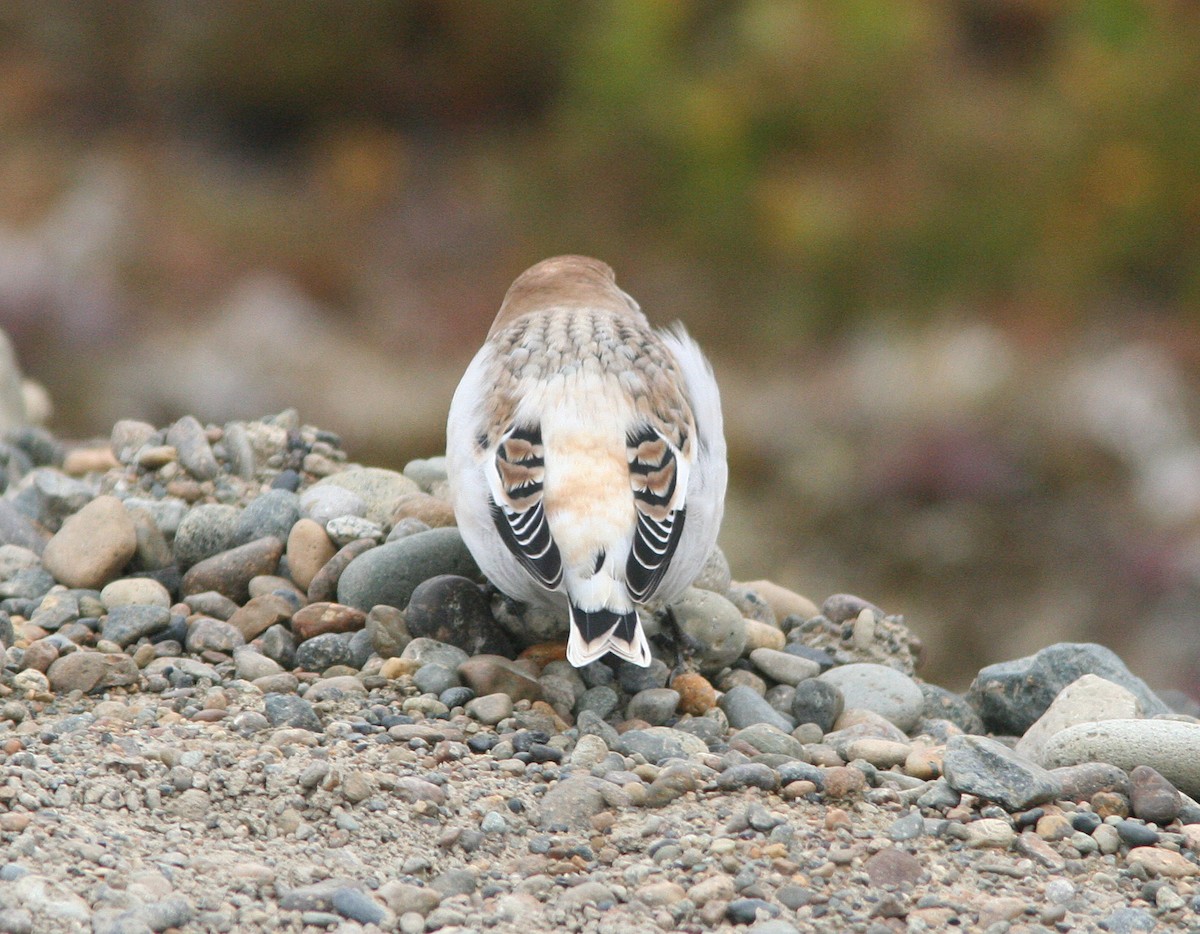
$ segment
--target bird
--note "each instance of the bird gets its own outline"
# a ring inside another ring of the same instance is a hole
[[[566,610],[569,620],[566,658],[574,667],[582,667],[610,653],[645,668],[653,659],[637,608],[668,604],[694,582],[715,545],[723,513],[728,471],[720,394],[711,364],[681,324],[653,329],[637,302],[619,287],[609,265],[588,256],[566,255],[542,260],[518,276],[508,290],[484,342],[468,366],[454,394],[447,419],[447,477],[458,528],[479,569],[501,591],[517,601]]]

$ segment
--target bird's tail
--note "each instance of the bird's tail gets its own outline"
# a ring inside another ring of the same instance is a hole
[[[567,659],[574,667],[582,667],[600,658],[608,652],[642,667],[648,667],[651,660],[650,650],[636,610],[619,613],[603,608],[593,611],[584,611],[571,602],[569,606],[570,616],[570,630],[567,648]]]

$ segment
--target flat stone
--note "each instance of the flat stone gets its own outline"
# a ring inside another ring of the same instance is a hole
[[[115,655],[86,651],[77,651],[59,658],[50,665],[46,673],[52,690],[59,693],[66,693],[76,690],[86,693],[139,683],[139,671],[132,657],[123,654]]]
[[[1136,697],[1144,715],[1149,717],[1170,713],[1169,709],[1142,680],[1131,673],[1119,657],[1104,646],[1087,643],[1059,643],[1043,649],[1034,655],[985,667],[977,675],[968,692],[968,699],[979,712],[987,729],[999,734],[1021,736],[1042,716],[1063,689],[1086,674],[1092,674],[1124,687]]]
[[[434,529],[375,547],[355,558],[342,573],[337,588],[339,602],[367,611],[376,605],[383,604],[402,608],[408,605],[413,592],[420,583],[440,574],[453,574],[475,580],[480,578],[480,573],[456,528]]]
[[[867,874],[873,886],[880,887],[887,885],[916,885],[924,872],[921,862],[913,855],[897,847],[885,847],[871,856],[864,862],[863,869]]]
[[[962,735],[951,738],[946,747],[944,758],[945,779],[954,790],[990,799],[1011,811],[1020,811],[1061,795],[1061,786],[1051,773],[1044,768],[1019,756],[1010,748],[994,740],[984,737]]]
[[[245,644],[246,640],[240,631],[228,622],[198,615],[190,620],[185,644],[188,651],[194,654],[200,654],[206,651],[212,651],[231,654],[239,647]]]
[[[326,633],[356,632],[366,625],[367,614],[358,609],[333,602],[319,602],[310,604],[295,612],[291,619],[291,628],[301,641]]]
[[[868,663],[854,663],[833,668],[819,676],[818,680],[837,687],[842,694],[846,708],[861,708],[871,710],[881,715],[906,733],[916,725],[924,708],[924,696],[914,680],[901,672],[883,665]]]
[[[1200,796],[1200,760],[1195,753],[1200,747],[1200,723],[1161,719],[1120,719],[1073,726],[1056,733],[1046,744],[1043,756],[1046,764],[1053,767],[1074,765],[1086,762],[1106,762],[1129,771],[1141,764],[1152,767],[1178,789],[1194,798]]]
[[[671,758],[685,759],[708,752],[707,746],[702,740],[681,731],[660,726],[629,730],[620,735],[616,749],[624,755],[640,754],[650,763],[657,764]]]
[[[729,690],[718,700],[718,705],[725,714],[732,729],[742,729],[757,723],[768,723],[789,734],[795,726],[791,719],[776,711],[763,696],[747,685],[736,685]]]
[[[814,661],[782,651],[769,648],[757,648],[750,652],[750,660],[761,672],[776,681],[788,685],[797,685],[802,681],[815,677],[821,673],[821,666]]]
[[[112,581],[104,587],[100,594],[100,598],[106,609],[110,611],[120,606],[137,605],[157,606],[168,610],[171,605],[171,596],[167,589],[158,581],[148,578],[125,578]]]
[[[1040,763],[1045,745],[1049,738],[1067,727],[1078,724],[1115,719],[1135,719],[1141,717],[1141,708],[1134,694],[1122,686],[1092,674],[1086,674],[1062,689],[1041,717],[1033,723],[1016,744],[1016,752],[1032,760]]]
[[[243,606],[238,608],[228,618],[228,623],[240,632],[245,641],[253,640],[272,626],[286,621],[292,617],[293,606],[285,597],[272,593],[251,597]]]
[[[1131,849],[1125,856],[1127,866],[1140,865],[1150,876],[1173,878],[1184,878],[1200,875],[1200,866],[1179,853],[1153,846],[1142,846]]]
[[[804,756],[804,744],[774,725],[766,723],[756,723],[736,731],[729,740],[746,744],[761,753],[783,755],[797,760]]]
[[[123,648],[136,642],[140,639],[157,633],[167,628],[171,621],[170,609],[161,606],[132,604],[113,607],[104,619],[101,626],[101,638],[111,641]]]
[[[114,496],[98,496],[65,521],[60,529],[46,545],[42,557],[43,566],[57,580],[69,587],[99,589],[116,577],[134,555],[137,539],[133,521],[121,501]]]
[[[543,692],[540,683],[534,678],[520,669],[510,660],[501,656],[479,655],[457,665],[457,672],[466,684],[479,695],[502,693],[514,700],[542,700]]]
[[[214,590],[228,597],[238,604],[244,604],[249,598],[249,581],[256,576],[275,573],[283,552],[283,544],[279,539],[268,537],[233,548],[205,559],[192,566],[184,575],[181,586],[181,595],[185,597],[205,591]]]

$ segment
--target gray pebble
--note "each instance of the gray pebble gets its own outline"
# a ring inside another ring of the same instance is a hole
[[[1102,928],[1110,934],[1139,934],[1156,930],[1157,924],[1153,914],[1145,909],[1129,907],[1116,909],[1101,921]]]
[[[357,886],[340,886],[332,893],[331,906],[338,914],[364,924],[381,924],[386,916],[385,910],[375,902],[373,898]]]
[[[1009,747],[986,737],[964,735],[952,737],[946,747],[943,764],[947,783],[958,792],[973,794],[996,802],[1010,811],[1023,810],[1061,795],[1061,785],[1049,771],[1019,756]]]
[[[344,516],[364,516],[367,504],[356,493],[338,486],[330,485],[318,485],[309,488],[299,495],[299,504],[302,515],[312,519],[324,526],[331,520]]]
[[[641,754],[649,763],[658,764],[670,758],[686,758],[707,752],[707,746],[700,740],[686,733],[666,727],[649,727],[651,728],[628,730],[619,736],[611,747],[625,755]]]
[[[365,505],[363,516],[381,525],[390,525],[396,502],[402,496],[419,491],[418,485],[398,472],[381,468],[361,467],[340,471],[321,480],[313,487],[334,486],[351,491],[360,497]]]
[[[162,606],[140,605],[132,604],[113,607],[102,622],[101,629],[101,637],[124,647],[166,629],[172,620],[170,610]]]
[[[739,610],[730,601],[715,593],[690,587],[670,606],[677,624],[685,636],[690,638],[699,648],[693,659],[701,672],[711,674],[731,664],[741,656],[746,644],[745,622]]]
[[[620,663],[617,669],[617,680],[623,690],[630,694],[634,694],[647,690],[666,687],[670,672],[666,664],[661,659],[652,659],[649,666],[645,667],[624,661]]]
[[[461,681],[455,669],[451,669],[437,663],[429,663],[421,666],[414,674],[413,679],[414,685],[423,693],[440,694],[448,689],[461,686]]]
[[[717,779],[717,784],[720,789],[728,791],[751,787],[758,788],[769,791],[777,791],[780,786],[780,778],[777,772],[764,764],[753,762],[749,762],[731,766],[720,773]]]
[[[819,680],[837,687],[841,692],[847,709],[860,708],[874,711],[906,732],[912,729],[920,718],[925,702],[924,696],[914,680],[901,672],[883,665],[868,663],[854,663],[833,668],[819,676]]]
[[[179,523],[173,546],[175,559],[181,570],[185,570],[205,559],[234,547],[241,510],[236,506],[224,504],[201,504],[191,509]]]
[[[742,729],[757,723],[766,723],[774,726],[786,733],[790,733],[795,726],[791,719],[779,713],[760,695],[747,685],[738,685],[726,692],[718,701],[719,706],[728,719],[730,726],[735,729]]]
[[[199,480],[212,480],[218,475],[219,467],[203,426],[193,416],[185,415],[168,428],[165,442],[177,449],[180,464],[194,477]]]
[[[924,818],[919,810],[913,810],[904,816],[895,820],[888,829],[887,834],[890,839],[896,842],[903,842],[917,839],[923,835],[925,829]]]
[[[757,648],[750,653],[750,660],[761,672],[774,680],[789,685],[796,685],[805,680],[817,676],[821,671],[821,666],[813,661],[787,652],[766,648]]]
[[[352,665],[353,654],[348,638],[350,634],[340,633],[325,633],[304,641],[295,649],[295,667],[307,671],[322,672],[335,665]]]
[[[359,539],[368,539],[377,543],[382,542],[385,537],[383,527],[378,523],[364,517],[345,515],[330,519],[325,525],[325,531],[332,542],[339,548]]]
[[[271,725],[278,727],[283,726],[296,727],[314,732],[322,732],[323,728],[319,718],[310,703],[297,695],[290,694],[268,693],[263,696],[264,712]]]
[[[766,723],[757,723],[738,730],[730,738],[746,744],[762,753],[781,755],[794,759],[801,759],[805,753],[803,744],[776,726]]]
[[[812,678],[797,684],[792,699],[791,714],[796,724],[815,723],[824,734],[829,732],[845,707],[845,702],[841,691],[836,685],[818,678]]]
[[[373,548],[355,558],[341,575],[337,586],[338,602],[367,611],[380,603],[400,608],[407,606],[414,590],[421,582],[440,574],[453,574],[474,579],[480,578],[479,571],[456,528],[438,528]]]
[[[234,527],[233,544],[240,545],[263,537],[272,536],[286,542],[292,527],[300,517],[299,497],[295,493],[281,489],[270,489],[255,498],[241,512]]]
[[[652,725],[663,725],[674,716],[680,697],[678,692],[668,688],[651,688],[640,691],[631,698],[626,709],[626,719],[642,720]]]
[[[208,650],[231,654],[239,647],[245,645],[245,638],[237,628],[227,622],[207,617],[197,617],[188,625],[186,641],[187,650],[195,654]]]

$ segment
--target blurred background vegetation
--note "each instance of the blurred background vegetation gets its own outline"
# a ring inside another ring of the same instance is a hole
[[[739,578],[771,577],[815,598],[850,589],[904,615],[927,644],[926,677],[961,688],[979,666],[1065,639],[1105,641],[1154,685],[1200,693],[1200,404],[1195,377],[1200,348],[1200,6],[1181,0],[843,0],[392,2],[15,0],[0,7],[0,317],[27,372],[47,386],[56,407],[49,426],[65,437],[101,436],[121,416],[164,422],[186,411],[216,422],[297,406],[306,421],[342,433],[353,458],[390,466],[440,451],[448,397],[513,276],[543,256],[578,251],[606,259],[656,322],[682,318],[714,357],[726,400],[734,482],[723,543]]]

